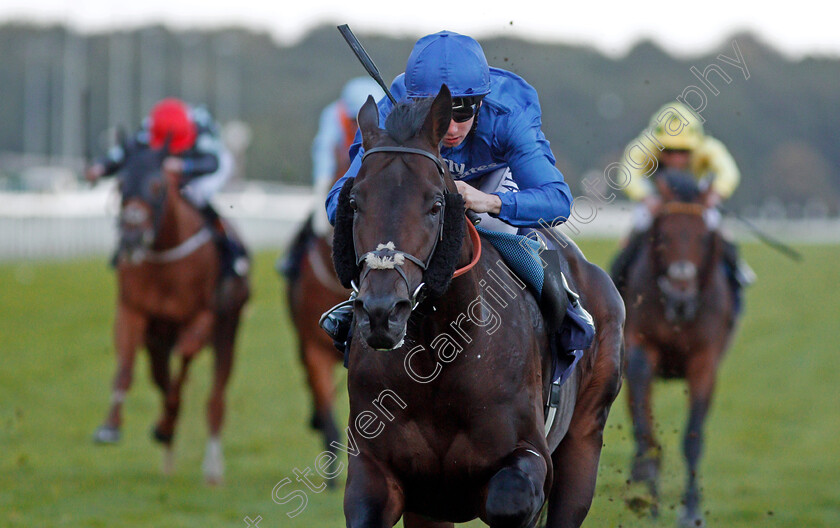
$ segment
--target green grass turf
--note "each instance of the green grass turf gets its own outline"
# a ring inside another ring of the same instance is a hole
[[[206,436],[204,413],[210,379],[211,353],[202,352],[192,369],[176,439],[177,473],[169,478],[160,475],[161,450],[150,441],[149,431],[159,412],[160,399],[150,380],[145,353],[138,356],[133,386],[124,406],[123,440],[119,446],[93,446],[90,435],[105,415],[114,365],[111,332],[115,294],[114,279],[103,258],[59,263],[8,263],[0,265],[0,526],[136,527],[244,527],[244,516],[262,517],[259,527],[343,527],[341,477],[337,491],[307,492],[308,506],[294,519],[285,515],[299,503],[275,504],[271,489],[284,478],[293,479],[283,492],[305,488],[294,480],[294,470],[312,467],[321,449],[320,439],[307,428],[310,406],[295,348],[281,286],[273,271],[273,253],[258,254],[253,281],[255,294],[243,322],[234,375],[228,389],[228,417],[224,433],[226,486],[210,489],[203,484],[200,468]],[[840,527],[840,381],[838,333],[840,270],[840,246],[799,247],[806,257],[802,264],[793,263],[761,246],[747,245],[743,250],[760,277],[748,293],[745,318],[721,371],[715,401],[707,426],[706,452],[700,470],[709,527]],[[675,526],[684,477],[680,446],[686,406],[683,384],[669,381],[655,385],[656,426],[664,446],[661,517],[655,522],[629,509],[626,502],[640,495],[640,489],[625,484],[633,443],[622,392],[609,418],[596,496],[585,527]],[[617,245],[613,242],[584,241],[581,245],[590,259],[604,266]],[[346,393],[339,388],[340,420],[346,421]],[[344,371],[338,370],[339,386],[344,386]]]

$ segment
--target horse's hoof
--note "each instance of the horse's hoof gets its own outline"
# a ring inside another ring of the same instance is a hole
[[[152,430],[152,439],[157,442],[166,445],[171,445],[172,441],[174,435],[170,433],[162,433],[156,425]]]
[[[638,457],[634,458],[631,470],[631,481],[636,482],[642,482],[655,483],[658,479],[659,465],[659,458],[655,457]]]
[[[175,467],[174,450],[170,447],[166,447],[163,451],[162,463],[161,470],[163,474],[167,477],[173,475],[175,471]]]
[[[679,528],[705,528],[705,522],[701,513],[697,512],[689,512],[687,509],[683,508],[680,514],[678,524]]]
[[[212,487],[218,487],[224,485],[224,478],[220,475],[216,475],[212,476],[208,475],[205,475],[205,485]]]
[[[121,438],[121,433],[118,427],[103,425],[96,429],[93,436],[93,442],[97,444],[106,445],[110,445],[117,444]]]
[[[208,485],[217,486],[223,484],[224,466],[224,460],[220,438],[216,437],[208,440],[205,453],[205,457],[202,464],[202,469],[205,477],[205,481]]]

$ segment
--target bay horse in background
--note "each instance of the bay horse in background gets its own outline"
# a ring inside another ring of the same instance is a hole
[[[307,237],[303,254],[297,267],[298,272],[287,277],[286,290],[291,317],[298,339],[299,357],[306,371],[307,381],[313,401],[313,410],[310,422],[311,427],[323,435],[325,451],[337,453],[335,445],[341,439],[334,415],[336,384],[334,371],[343,359],[332,340],[319,326],[320,317],[332,307],[348,299],[351,290],[344,288],[337,278],[332,261],[332,244],[333,232],[331,228],[323,235],[312,229],[316,215],[325,215],[323,203],[316,203],[315,207],[321,209],[312,212],[299,236]],[[346,172],[350,162],[347,150],[336,149],[337,170],[333,183]],[[327,482],[330,487],[334,487],[334,481],[330,478]]]
[[[626,304],[625,344],[627,351],[626,381],[629,406],[633,423],[636,448],[631,471],[631,480],[646,483],[653,498],[651,513],[657,516],[657,485],[661,456],[661,447],[655,438],[652,420],[651,389],[654,378],[680,378],[688,381],[689,413],[683,441],[683,450],[687,465],[687,483],[679,522],[686,527],[703,525],[697,477],[703,442],[703,425],[711,402],[718,368],[731,341],[736,323],[735,300],[722,264],[723,241],[718,231],[707,227],[704,217],[706,194],[709,190],[701,191],[693,177],[681,172],[665,170],[659,173],[656,181],[663,203],[638,254],[628,269],[624,297]]]
[[[112,401],[104,423],[95,431],[94,440],[98,443],[114,443],[119,440],[122,421],[122,403],[131,384],[136,351],[144,345],[148,349],[152,377],[163,396],[162,414],[153,429],[153,438],[164,445],[163,470],[168,474],[174,470],[173,441],[181,400],[181,392],[191,360],[206,344],[212,344],[215,354],[213,383],[207,405],[209,435],[203,467],[206,480],[211,484],[221,483],[223,475],[223,459],[220,435],[225,411],[224,392],[232,369],[235,341],[241,310],[250,295],[247,278],[227,277],[220,281],[219,255],[211,231],[202,215],[180,195],[179,175],[163,171],[162,164],[169,148],[160,149],[136,148],[127,151],[126,163],[119,181],[121,200],[117,262],[118,301],[114,327],[114,341],[117,354],[117,368],[113,384]],[[169,367],[172,358],[180,359],[180,370],[174,376]]]
[[[334,251],[336,270],[344,285],[354,280],[360,289],[354,304],[355,329],[348,360],[350,415],[347,444],[350,455],[344,505],[348,528],[391,527],[402,517],[406,528],[449,528],[477,517],[494,528],[534,526],[545,503],[550,527],[579,527],[592,502],[606,418],[621,384],[623,304],[607,274],[587,261],[571,241],[564,247],[568,276],[595,320],[597,336],[561,390],[556,420],[547,433],[544,417],[552,367],[548,333],[536,300],[500,269],[501,255],[465,221],[464,203],[439,155],[439,142],[450,124],[452,101],[445,85],[435,99],[397,105],[380,131],[376,103],[369,98],[358,116],[366,153],[357,177],[342,188],[337,211]]]

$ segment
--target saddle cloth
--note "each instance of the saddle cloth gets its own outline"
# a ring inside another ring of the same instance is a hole
[[[570,289],[564,279],[569,300],[565,316],[559,331],[549,338],[554,356],[554,365],[552,379],[553,384],[562,385],[569,377],[582,356],[584,350],[590,346],[594,337],[595,331],[591,316],[580,304],[577,294]],[[501,255],[508,267],[540,297],[544,280],[544,270],[539,259],[540,246],[537,241],[527,236],[487,230],[477,227],[482,238],[494,246]]]

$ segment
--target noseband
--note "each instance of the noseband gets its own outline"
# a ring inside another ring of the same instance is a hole
[[[407,292],[411,292],[409,282],[402,267],[406,259],[414,263],[425,272],[435,253],[439,242],[443,239],[443,235],[446,200],[442,200],[439,215],[438,235],[435,239],[431,251],[424,261],[408,253],[398,250],[392,242],[380,243],[375,250],[366,252],[360,256],[356,252],[356,264],[360,269],[363,263],[368,264],[368,271],[375,269],[393,269],[397,271],[405,283]],[[398,146],[385,146],[369,149],[362,155],[362,163],[369,155],[377,153],[399,153],[421,155],[435,162],[444,192],[446,188],[445,181],[445,169],[439,157],[421,149]],[[411,294],[410,302],[412,311],[422,300],[421,295],[426,282],[422,282]]]

